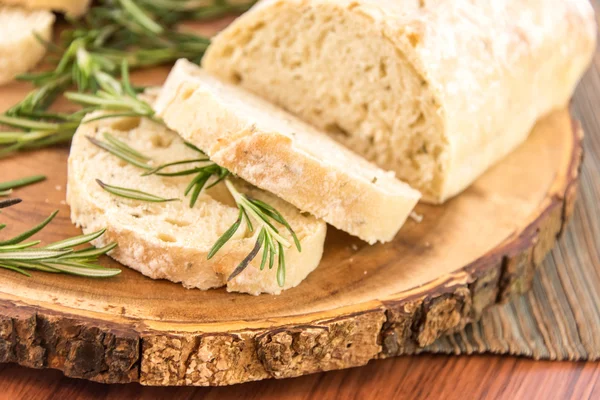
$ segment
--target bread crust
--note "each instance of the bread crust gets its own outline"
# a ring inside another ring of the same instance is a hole
[[[182,222],[189,224],[200,223],[209,219],[202,214],[219,214],[211,219],[222,228],[209,237],[210,226],[199,226],[193,230],[170,230],[162,221],[182,219],[176,208],[190,208],[187,201],[174,203],[169,208],[118,198],[97,188],[95,178],[110,179],[107,183],[128,187],[145,182],[152,187],[152,194],[183,197],[183,190],[187,184],[185,178],[140,177],[133,181],[126,177],[141,175],[140,170],[93,146],[85,137],[90,136],[102,139],[103,132],[109,132],[123,140],[128,140],[128,133],[112,129],[125,118],[110,118],[82,124],[74,137],[69,160],[67,201],[71,208],[71,219],[85,234],[106,228],[106,233],[92,243],[97,246],[103,246],[111,242],[117,242],[119,246],[108,255],[123,264],[153,279],[165,279],[180,283],[187,288],[196,288],[204,290],[226,286],[227,290],[257,295],[261,293],[279,294],[283,290],[296,286],[317,267],[321,259],[326,231],[325,223],[302,215],[291,206],[240,181],[235,182],[237,189],[276,206],[299,233],[302,249],[300,253],[293,247],[286,250],[286,283],[282,289],[277,283],[276,268],[259,270],[261,253],[240,275],[228,282],[227,278],[239,263],[252,250],[256,238],[242,236],[243,228],[212,260],[207,260],[207,255],[214,242],[237,217],[237,207],[224,205],[203,193],[194,209],[186,210],[191,219]],[[139,127],[131,129],[140,138],[147,137],[147,141],[157,141],[160,146],[169,145],[160,151],[171,153],[185,151],[182,141],[174,133],[154,122],[142,120]],[[163,229],[168,236],[161,236],[158,230]],[[137,214],[133,220],[129,214]],[[173,161],[177,154],[168,158]]]
[[[249,63],[239,83],[313,123],[326,116],[327,110],[320,116],[310,115],[304,105],[317,101],[322,94],[318,87],[310,87],[311,78],[298,67],[298,77],[284,80],[271,59],[261,66],[251,58],[260,47],[287,49],[308,36],[308,32],[293,30],[299,14],[310,12],[323,16],[345,15],[365,28],[365,51],[375,39],[386,42],[396,50],[398,63],[400,58],[408,60],[412,70],[425,84],[424,93],[432,99],[431,109],[440,119],[439,142],[443,144],[443,152],[436,161],[440,175],[429,177],[437,182],[432,193],[416,185],[428,202],[441,203],[462,191],[484,172],[526,139],[536,120],[552,110],[566,106],[578,81],[589,64],[595,48],[596,28],[593,10],[587,0],[431,0],[425,1],[397,0],[263,0],[250,11],[234,22],[214,39],[203,60],[203,66],[210,72],[230,80],[237,66]],[[260,37],[266,27],[292,14],[297,18],[290,18],[289,38]],[[332,78],[345,70],[323,65],[320,73]],[[305,100],[298,106],[281,93],[301,93]],[[378,106],[371,100],[380,98],[382,93],[371,93],[361,100],[372,108]],[[308,54],[316,52],[316,41],[304,44]],[[380,55],[364,51],[375,59]],[[379,148],[380,152],[394,151],[388,148]]]
[[[18,75],[26,72],[35,66],[46,53],[46,47],[35,38],[34,32],[47,41],[52,41],[53,28],[55,17],[50,11],[28,11],[13,7],[4,7],[0,5],[0,30],[6,30],[0,38],[0,85],[11,81]],[[18,31],[13,31],[17,24],[20,25]]]
[[[185,60],[179,60],[173,69],[156,103],[156,110],[169,127],[202,149],[218,164],[227,168],[241,178],[283,199],[340,229],[371,243],[392,241],[421,196],[418,192],[334,142],[324,134],[244,91],[233,92],[240,100],[251,107],[251,113],[242,113],[238,104],[228,102],[228,96],[221,93],[230,90],[231,86],[208,76],[197,67]],[[350,171],[357,166],[352,164],[358,164],[362,176]],[[295,129],[288,134],[287,119]],[[264,118],[273,120],[265,123]]]

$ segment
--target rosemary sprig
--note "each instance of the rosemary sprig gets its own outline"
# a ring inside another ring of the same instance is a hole
[[[121,270],[105,268],[97,264],[98,258],[116,247],[116,243],[112,243],[102,248],[89,247],[79,250],[75,250],[75,246],[84,245],[104,234],[105,230],[100,231],[67,239],[41,247],[35,247],[41,241],[23,242],[47,226],[59,212],[55,211],[46,219],[32,228],[11,238],[0,242],[0,268],[17,272],[29,277],[27,270],[34,270],[53,273],[64,273],[86,277],[101,278],[111,277],[119,274]],[[20,203],[20,199],[9,199],[13,204],[0,204],[0,208]],[[7,226],[2,224],[0,230]]]
[[[190,208],[194,207],[201,192],[205,189],[210,189],[227,178],[230,173],[228,170],[218,165],[210,160],[203,151],[190,143],[185,142],[186,146],[199,153],[200,158],[193,160],[186,160],[162,165],[144,174],[147,175],[156,174],[162,176],[182,176],[195,174],[195,176],[190,182],[184,192],[185,197],[190,195]],[[161,171],[171,166],[198,162],[206,164],[194,167],[190,169],[169,173]],[[212,183],[208,184],[209,180],[213,177],[215,177]]]
[[[126,59],[121,63],[121,81],[117,80],[109,74],[92,68],[89,73],[95,76],[96,81],[100,87],[94,94],[89,94],[69,92],[65,93],[65,97],[73,102],[88,107],[83,110],[88,111],[104,110],[115,111],[141,117],[153,118],[155,113],[152,107],[146,102],[137,98],[137,94],[132,85],[129,78],[129,69]]]
[[[119,197],[149,202],[162,203],[162,202],[181,201],[177,198],[172,198],[168,199],[138,190],[120,187],[107,184],[98,179],[95,180],[101,188],[110,193]]]
[[[127,65],[133,68],[149,67],[171,62],[181,58],[187,58],[199,62],[210,42],[208,38],[191,33],[181,32],[175,25],[183,20],[212,18],[231,12],[244,11],[256,1],[249,1],[243,5],[231,5],[228,1],[216,0],[210,6],[195,0],[146,0],[142,1],[124,0],[102,0],[81,20],[71,20],[72,28],[64,31],[62,45],[56,45],[40,40],[51,52],[59,56],[54,70],[20,75],[19,79],[31,82],[36,86],[24,99],[0,116],[0,123],[20,129],[12,132],[0,132],[0,157],[19,151],[39,148],[70,141],[85,112],[67,116],[43,112],[70,86],[75,85],[80,93],[69,93],[68,99],[88,107],[87,112],[100,109],[140,116],[154,117],[152,109],[136,101],[133,87],[119,86],[113,76],[121,73],[127,82],[129,78],[122,66]]]
[[[199,153],[199,158],[172,162],[161,165],[151,170],[146,162],[150,159],[116,138],[109,139],[105,134],[106,143],[93,138],[87,138],[94,144],[130,164],[146,170],[141,176],[156,175],[167,177],[196,175],[192,178],[184,193],[185,197],[190,194],[190,207],[194,206],[202,190],[210,188],[223,181],[234,199],[239,211],[238,217],[232,226],[215,242],[208,255],[208,259],[213,258],[218,252],[234,235],[244,222],[247,228],[251,233],[255,230],[253,222],[260,226],[255,246],[251,251],[240,263],[228,278],[230,280],[242,273],[262,249],[262,257],[260,269],[264,269],[268,263],[269,269],[273,268],[277,256],[277,278],[279,286],[284,286],[286,271],[284,249],[291,246],[288,240],[281,235],[275,224],[282,225],[291,235],[297,250],[301,251],[300,241],[292,228],[280,212],[273,207],[257,199],[252,199],[238,191],[228,179],[230,172],[211,161],[203,151],[190,143],[185,142],[186,146]],[[144,201],[154,202],[159,201],[169,201],[175,199],[164,199],[154,195],[136,190],[116,187],[107,185],[98,180],[97,181],[103,188],[114,195]],[[173,172],[165,172],[169,167],[191,165],[191,167]],[[207,184],[212,177],[212,183]],[[112,139],[113,144],[109,143]]]
[[[98,119],[119,116],[136,116],[156,119],[152,107],[147,103],[139,99],[129,79],[128,66],[124,61],[121,67],[123,79],[120,81],[109,75],[94,68],[89,73],[96,76],[100,88],[95,94],[73,93],[69,92],[64,95],[74,102],[88,106],[78,112],[70,115],[35,111],[26,113],[22,111],[22,116],[0,115],[0,123],[21,130],[12,132],[0,132],[0,147],[0,158],[11,154],[16,151],[44,147],[52,144],[70,141],[80,124],[90,122]],[[87,113],[99,110],[108,111],[107,114],[91,119],[85,119]]]
[[[268,258],[269,269],[273,268],[275,256],[278,255],[277,281],[280,286],[285,286],[285,264],[284,247],[288,249],[291,245],[285,238],[281,236],[278,229],[274,226],[274,222],[281,224],[291,235],[297,249],[301,252],[301,244],[295,233],[289,224],[278,211],[260,200],[252,199],[236,190],[230,181],[226,179],[225,184],[233,197],[239,209],[238,219],[234,223],[217,241],[208,254],[208,259],[212,258],[233,236],[240,227],[243,220],[251,233],[255,230],[251,219],[261,227],[254,248],[244,260],[237,266],[227,280],[231,280],[244,271],[252,260],[257,256],[261,248],[263,252],[260,269],[264,270]]]

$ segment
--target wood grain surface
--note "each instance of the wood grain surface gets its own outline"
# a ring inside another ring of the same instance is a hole
[[[85,398],[242,398],[302,399],[317,398],[321,399],[338,398],[376,399],[397,398],[443,398],[447,399],[482,398],[504,398],[508,399],[529,398],[600,398],[600,364],[594,363],[540,362],[505,356],[481,356],[459,357],[421,355],[413,357],[402,357],[375,361],[364,367],[318,374],[280,381],[264,381],[222,388],[152,388],[142,387],[137,384],[119,385],[104,385],[62,377],[61,372],[31,370],[13,365],[0,365],[0,399]],[[593,68],[587,75],[579,89],[574,101],[574,111],[582,121],[587,134],[586,143],[588,154],[592,151],[595,159],[600,148],[600,57],[597,53]],[[578,232],[589,246],[598,246],[597,238],[585,237],[586,232]],[[598,168],[588,162],[583,168]],[[586,182],[598,185],[598,181]]]

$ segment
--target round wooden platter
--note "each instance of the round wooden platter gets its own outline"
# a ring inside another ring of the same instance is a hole
[[[410,219],[391,244],[371,246],[330,227],[321,264],[301,285],[278,296],[233,294],[221,289],[208,291],[187,290],[175,283],[151,280],[127,268],[116,278],[101,280],[37,273],[31,278],[0,269],[0,362],[13,362],[33,368],[57,368],[68,376],[108,383],[139,382],[146,385],[224,385],[269,378],[285,378],[327,370],[360,366],[373,359],[415,352],[442,336],[478,318],[486,307],[528,290],[536,267],[555,243],[572,211],[582,153],[582,132],[567,110],[558,111],[540,121],[527,141],[458,197],[441,206],[418,205],[416,212],[424,217],[420,224]],[[56,209],[61,210],[56,220],[36,237],[46,242],[81,233],[69,221],[69,210],[65,200],[67,146],[22,154],[0,161],[0,181],[41,173],[48,175],[48,180],[15,192],[25,202],[2,212],[1,221],[9,226],[1,233],[9,235],[34,225]],[[19,83],[0,88],[0,110],[9,107],[30,89]],[[137,82],[158,84],[165,78],[168,68],[136,74]],[[118,266],[106,257],[102,263]]]

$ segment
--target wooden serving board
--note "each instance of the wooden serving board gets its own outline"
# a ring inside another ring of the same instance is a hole
[[[101,280],[37,273],[31,278],[0,269],[0,362],[13,362],[33,368],[57,368],[68,376],[108,383],[139,382],[146,385],[224,385],[260,379],[292,377],[327,370],[360,366],[373,359],[417,352],[440,336],[453,331],[478,318],[486,307],[528,290],[536,268],[560,235],[573,207],[582,152],[582,132],[566,110],[556,112],[539,122],[527,141],[462,194],[443,206],[418,205],[416,212],[424,216],[421,223],[410,220],[391,244],[370,246],[329,226],[323,263],[301,285],[278,296],[233,294],[222,289],[209,291],[187,290],[175,283],[151,280],[127,268],[116,278]],[[10,226],[1,233],[8,236],[32,226],[59,208],[59,217],[36,237],[47,243],[81,233],[69,221],[69,207],[64,203],[68,146],[37,151],[0,160],[0,181],[41,173],[48,175],[48,181],[15,191],[24,202],[1,213],[0,221]],[[17,83],[0,88],[0,111],[12,105],[30,89],[24,84]],[[134,81],[145,84],[160,84],[166,76],[168,67],[135,74]],[[102,264],[119,266],[106,257]]]

